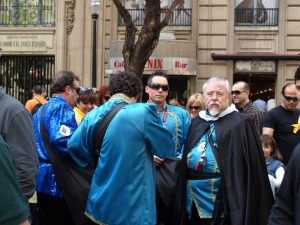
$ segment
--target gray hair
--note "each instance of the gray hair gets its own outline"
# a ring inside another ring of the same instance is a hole
[[[203,88],[203,93],[205,93],[205,91],[207,84],[214,82],[221,82],[225,83],[227,90],[228,94],[232,93],[231,92],[231,88],[230,84],[228,80],[222,77],[212,77],[210,78],[204,83]]]

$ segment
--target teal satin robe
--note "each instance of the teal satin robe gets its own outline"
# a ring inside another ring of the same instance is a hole
[[[86,209],[86,215],[97,223],[101,224],[130,225],[137,224],[152,225],[156,225],[155,186],[155,168],[153,158],[153,154],[163,158],[168,154],[168,149],[174,149],[174,144],[171,133],[164,127],[156,111],[156,105],[141,103],[137,103],[124,106],[118,113],[112,121],[109,126],[104,137],[97,167],[92,182]],[[110,109],[121,101],[120,100],[112,100],[87,114],[74,134],[68,144],[68,148],[73,159],[81,166],[87,166],[93,161],[92,152],[93,135],[97,124]]]

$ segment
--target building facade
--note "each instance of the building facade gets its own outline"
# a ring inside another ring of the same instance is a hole
[[[251,99],[261,98],[265,100],[274,99],[279,105],[281,88],[286,82],[293,82],[293,75],[300,62],[300,0],[185,0],[176,9],[169,25],[162,31],[158,45],[145,67],[143,83],[154,70],[163,70],[169,75],[170,91],[170,96],[181,100],[196,92],[201,92],[203,83],[211,76],[222,76],[226,78],[232,83],[239,80],[244,80],[250,84],[252,94]],[[68,0],[0,0],[0,84],[6,88],[7,92],[17,97],[23,102],[30,98],[30,89],[35,84],[44,84],[49,87],[52,76],[58,70],[66,69],[74,71],[81,79],[82,86],[92,86],[92,51],[93,25],[89,5],[90,1]],[[97,87],[108,83],[110,75],[122,69],[122,45],[125,35],[125,27],[118,13],[113,1],[101,0],[102,7],[96,24]],[[124,4],[131,14],[138,30],[143,23],[143,0],[123,0]],[[173,0],[161,0],[162,16]]]

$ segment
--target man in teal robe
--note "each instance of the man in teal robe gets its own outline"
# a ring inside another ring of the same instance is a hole
[[[109,85],[111,97],[109,101],[100,107],[93,110],[85,116],[82,122],[71,138],[68,144],[68,148],[71,155],[77,164],[83,167],[89,166],[93,161],[93,139],[95,130],[98,124],[108,112],[118,104],[122,102],[128,103],[115,116],[108,127],[104,136],[98,161],[92,182],[85,213],[90,220],[90,224],[98,224],[131,225],[135,224],[156,225],[155,190],[155,168],[153,158],[154,154],[162,157],[167,154],[169,148],[174,148],[171,134],[163,125],[156,111],[156,106],[142,103],[130,104],[135,102],[142,90],[141,80],[136,76],[128,73],[122,73],[113,77]]]

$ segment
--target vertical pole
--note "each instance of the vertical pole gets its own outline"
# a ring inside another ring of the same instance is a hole
[[[96,79],[97,73],[97,61],[96,44],[96,26],[97,22],[98,14],[94,13],[95,14],[92,14],[93,29],[92,52],[92,87],[96,87],[97,89],[97,83]]]

